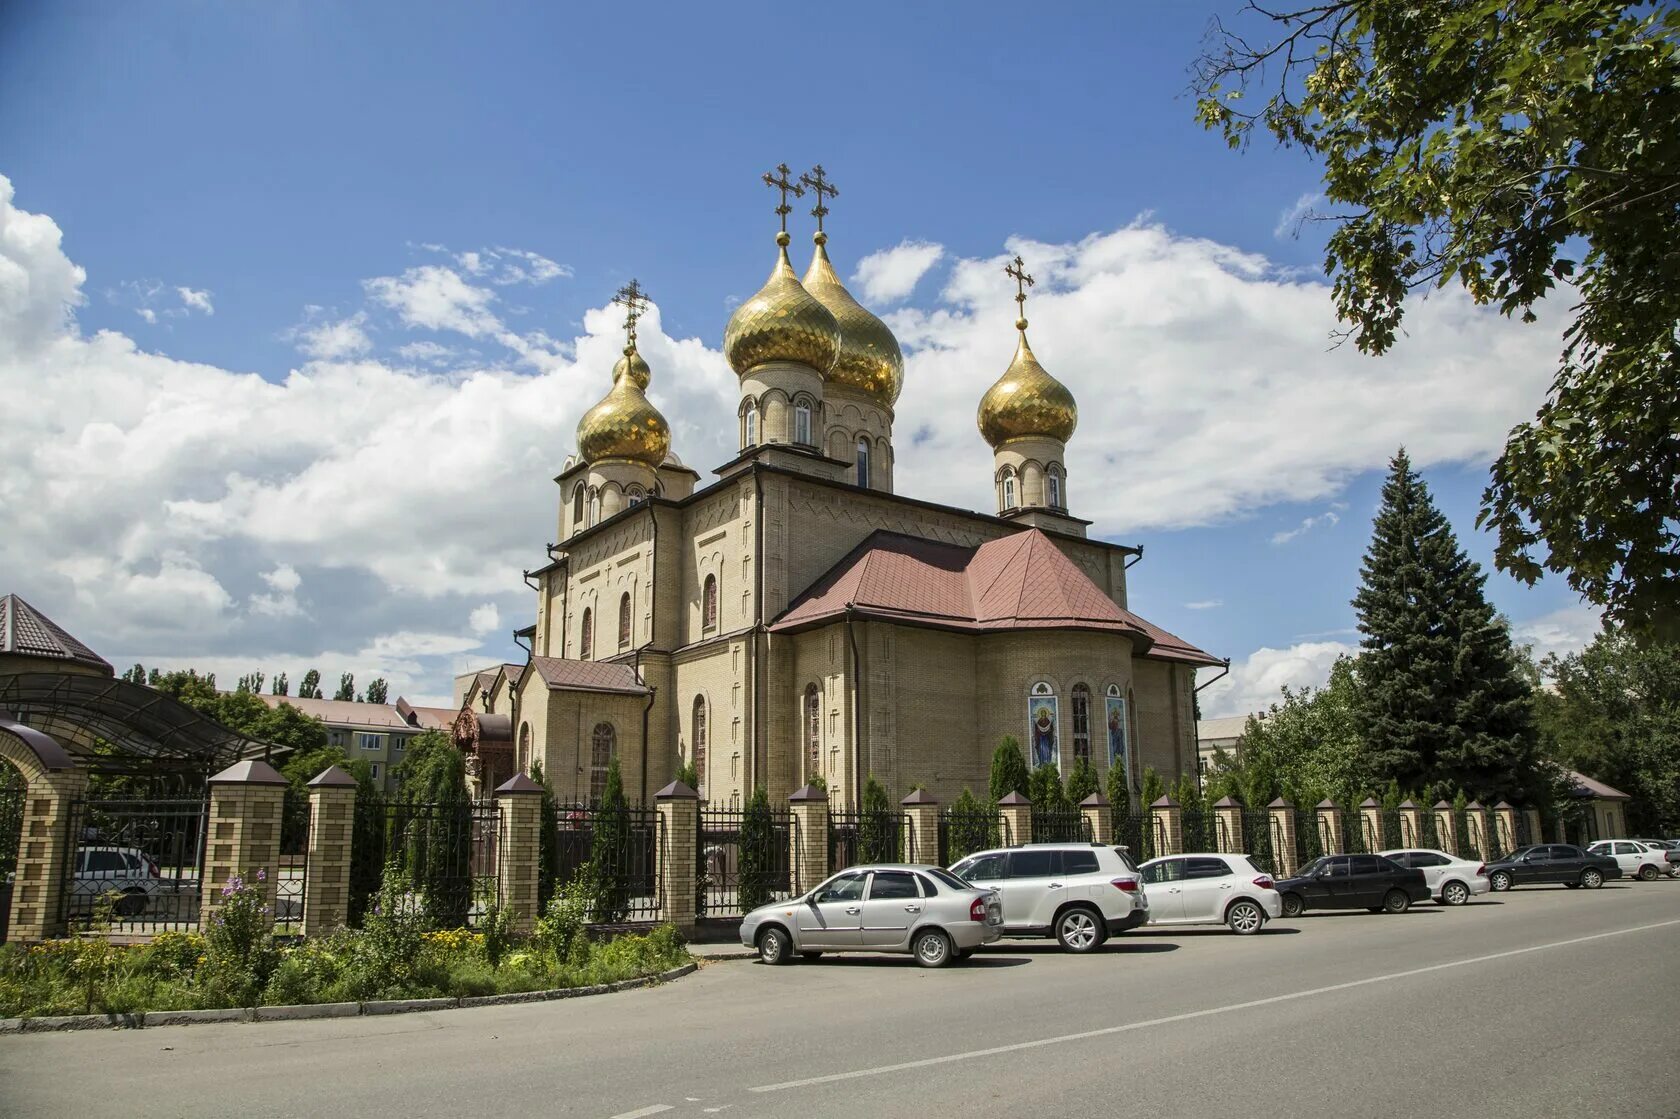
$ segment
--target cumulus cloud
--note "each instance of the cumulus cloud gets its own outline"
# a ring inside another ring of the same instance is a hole
[[[944,257],[944,247],[936,243],[906,240],[896,246],[869,254],[860,260],[853,279],[860,287],[862,296],[868,301],[880,303],[896,302],[909,296],[924,275]]]
[[[475,634],[486,635],[496,630],[500,624],[499,610],[496,604],[492,602],[485,602],[473,609],[469,615],[468,624],[471,631]]]
[[[571,275],[571,269],[533,251],[498,246],[490,248],[453,254],[455,260],[466,273],[500,286],[523,284],[543,284],[558,277]],[[449,252],[443,245],[428,245],[424,247],[432,251]]]
[[[214,315],[214,308],[212,304],[210,292],[203,290],[197,290],[184,286],[178,286],[176,290],[183,304],[189,311],[196,310],[208,315]]]
[[[366,328],[368,314],[360,311],[352,315],[332,321],[309,321],[292,328],[286,335],[306,357],[317,360],[335,361],[365,354],[372,348],[372,341]],[[310,319],[317,318],[321,312],[321,307],[305,308]]]
[[[1530,646],[1533,657],[1537,660],[1549,655],[1562,656],[1577,652],[1589,644],[1602,627],[1602,610],[1586,604],[1577,604],[1513,625],[1512,630],[1513,639],[1517,644]]]
[[[1203,716],[1209,718],[1250,714],[1265,710],[1272,704],[1281,701],[1283,688],[1317,687],[1326,684],[1331,667],[1340,656],[1357,654],[1357,646],[1340,642],[1303,642],[1281,649],[1261,647],[1239,662],[1233,660],[1229,674],[1207,686],[1199,695]],[[1217,668],[1202,672],[1217,673]]]

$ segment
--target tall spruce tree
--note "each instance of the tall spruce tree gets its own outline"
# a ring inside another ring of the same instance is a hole
[[[1484,596],[1485,574],[1465,553],[1402,448],[1393,460],[1362,567],[1361,586],[1353,601],[1362,635],[1356,722],[1373,777],[1441,797],[1461,788],[1489,804],[1502,796],[1533,801],[1542,795],[1531,687],[1521,671],[1507,628]]]

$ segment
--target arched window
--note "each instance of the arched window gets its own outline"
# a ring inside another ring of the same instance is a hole
[[[1012,468],[1005,468],[1002,479],[1002,505],[1005,510],[1016,508],[1017,503],[1016,477]]]
[[[821,697],[818,687],[815,683],[810,683],[804,691],[802,716],[807,755],[807,780],[820,772]]]
[[[1033,768],[1046,764],[1060,766],[1059,719],[1058,697],[1049,683],[1039,682],[1032,686],[1028,702],[1028,761]]]
[[[856,481],[859,486],[867,488],[870,484],[870,446],[866,437],[859,437],[856,444]]]
[[[627,649],[631,642],[632,630],[632,612],[630,595],[626,592],[621,597],[619,609],[618,638],[618,645],[620,650]]]
[[[588,491],[588,524],[592,526],[600,521],[601,511],[601,496],[597,487],[590,487]]]
[[[811,411],[809,403],[802,399],[795,405],[794,416],[794,442],[802,446],[812,446]]]
[[[691,759],[694,767],[697,784],[697,792],[704,790],[707,754],[707,741],[708,729],[706,704],[703,696],[697,695],[693,703],[692,728],[692,752]]]
[[[530,766],[531,738],[531,728],[529,722],[524,722],[521,726],[519,738],[518,757],[518,772],[523,773],[529,773]]]
[[[600,804],[606,791],[608,772],[616,749],[616,732],[610,723],[603,722],[595,725],[591,737],[590,800],[592,804]]]
[[[586,488],[580,481],[575,488],[573,497],[572,526],[574,531],[582,527],[584,520]]]
[[[579,645],[579,657],[583,660],[591,659],[593,652],[593,617],[591,608],[585,608],[581,617],[581,631]]]
[[[742,422],[742,441],[743,449],[750,448],[756,445],[758,441],[758,414],[755,402],[748,400],[745,405]]]
[[[645,500],[646,495],[643,489],[639,486],[632,485],[627,492],[627,496],[629,505],[633,506],[638,504]]]
[[[703,585],[702,606],[702,622],[704,630],[716,629],[718,622],[718,585],[716,576],[712,574],[707,574]]]
[[[1090,714],[1090,690],[1084,683],[1074,685],[1071,691],[1072,743],[1075,760],[1082,758],[1089,762],[1091,755]]]
[[[1051,508],[1060,509],[1064,507],[1062,492],[1062,479],[1060,466],[1053,464],[1048,467],[1046,478],[1047,494],[1047,503]]]

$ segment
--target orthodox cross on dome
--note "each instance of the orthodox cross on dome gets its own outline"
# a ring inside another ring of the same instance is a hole
[[[788,196],[790,192],[796,197],[803,197],[804,188],[790,178],[791,169],[783,162],[776,169],[776,175],[767,172],[762,177],[764,184],[780,191],[780,205],[775,209],[780,219],[780,233],[786,235],[786,217],[792,209],[788,202]]]
[[[626,325],[628,345],[634,347],[636,343],[636,324],[649,305],[649,298],[634,277],[628,284],[620,288],[611,301],[626,308]]]
[[[825,176],[824,168],[819,164],[800,177],[800,182],[816,195],[817,205],[811,212],[817,218],[817,230],[820,235],[823,231],[823,221],[829,210],[824,201],[825,195],[829,198],[837,198],[838,190]]]
[[[1020,321],[1018,325],[1024,328],[1025,323],[1024,306],[1026,298],[1025,291],[1026,287],[1033,286],[1035,282],[1034,277],[1024,271],[1024,262],[1018,254],[1011,263],[1004,268],[1005,273],[1016,280],[1018,289],[1017,294],[1014,298],[1018,305],[1018,317]]]

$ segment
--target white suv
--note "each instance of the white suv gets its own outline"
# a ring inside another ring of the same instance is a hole
[[[1054,936],[1065,950],[1078,953],[1093,951],[1109,937],[1148,922],[1148,900],[1142,888],[1136,867],[1122,849],[1089,843],[1044,843],[972,853],[949,869],[970,883],[995,889],[1002,899],[1004,935],[1014,937]]]

